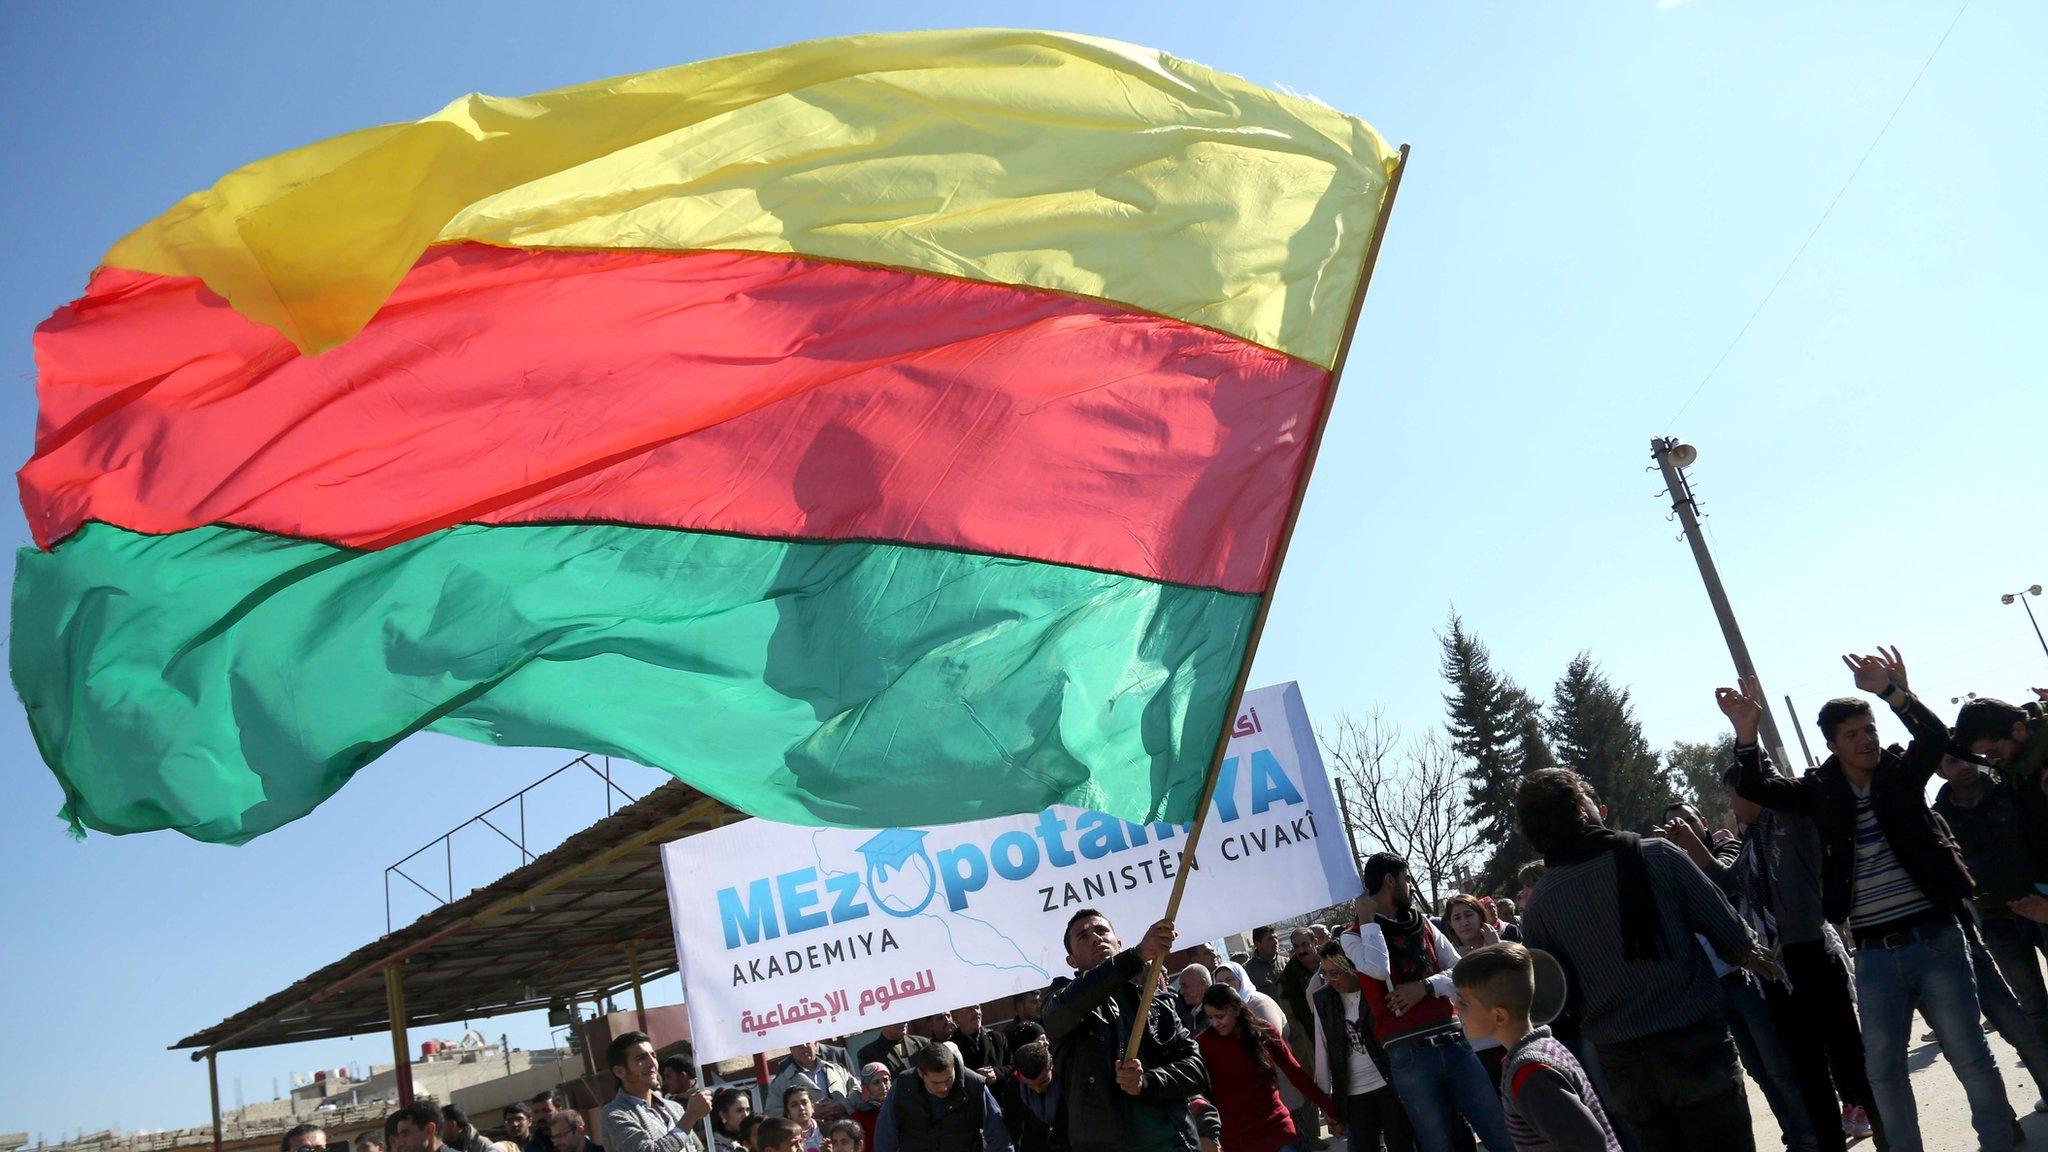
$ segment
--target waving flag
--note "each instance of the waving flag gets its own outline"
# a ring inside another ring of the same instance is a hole
[[[966,31],[826,40],[515,99],[467,96],[427,119],[339,136],[235,171],[116,244],[86,292],[38,328],[40,423],[20,489],[37,548],[22,552],[14,591],[12,677],[74,824],[117,833],[171,827],[203,840],[240,842],[303,815],[390,746],[423,728],[496,744],[574,747],[654,764],[744,810],[777,820],[861,826],[933,824],[1076,803],[1140,821],[1190,817],[1274,562],[1395,157],[1370,126],[1324,107],[1130,45],[1050,33]]]

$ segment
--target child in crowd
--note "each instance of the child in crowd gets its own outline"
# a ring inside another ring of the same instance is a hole
[[[783,1103],[784,1113],[788,1120],[798,1127],[801,1147],[805,1152],[816,1152],[823,1147],[824,1137],[815,1115],[815,1104],[808,1088],[798,1085],[785,1090]]]
[[[864,1132],[860,1124],[851,1120],[840,1120],[824,1126],[827,1152],[864,1152],[866,1142]]]
[[[763,1120],[756,1131],[757,1146],[760,1152],[801,1152],[801,1129],[787,1118],[775,1117]]]
[[[1526,1152],[1620,1152],[1620,1146],[1587,1074],[1570,1051],[1552,1037],[1548,1027],[1531,1025],[1530,1012],[1535,993],[1535,974],[1529,951],[1519,943],[1504,942],[1470,951],[1459,960],[1452,972],[1458,1019],[1472,1041],[1495,1040],[1507,1048],[1499,1089],[1516,1148]]]

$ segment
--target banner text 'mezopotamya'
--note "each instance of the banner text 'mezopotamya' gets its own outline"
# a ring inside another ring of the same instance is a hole
[[[1002,832],[985,845],[970,840],[936,850],[929,864],[935,874],[921,901],[874,899],[875,887],[893,871],[925,864],[921,858],[902,854],[879,865],[872,856],[865,871],[822,872],[817,866],[798,868],[720,889],[715,896],[726,949],[833,927],[867,917],[874,907],[891,916],[908,917],[921,913],[937,889],[952,913],[967,910],[974,894],[996,879],[1024,883],[1046,868],[1065,869],[1183,836],[1186,826],[1133,824],[1096,812],[1077,812],[1069,820],[1058,808],[1040,812],[1031,828]],[[1281,806],[1303,805],[1302,790],[1272,751],[1258,748],[1245,757],[1227,756],[1220,768],[1212,818],[1226,826]],[[1171,879],[1179,853],[1163,852],[1156,864],[1162,877]],[[1147,872],[1156,866],[1148,857]]]

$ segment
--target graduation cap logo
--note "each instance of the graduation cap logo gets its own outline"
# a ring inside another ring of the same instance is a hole
[[[893,828],[882,830],[859,847],[867,862],[866,885],[873,903],[890,915],[907,918],[921,913],[931,902],[936,892],[936,872],[923,844],[927,834],[924,830]]]

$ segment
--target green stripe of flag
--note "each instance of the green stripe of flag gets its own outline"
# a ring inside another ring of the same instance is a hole
[[[1014,559],[884,544],[789,542],[615,525],[461,526],[374,553],[216,526],[156,538],[92,523],[53,552],[21,551],[14,594],[12,674],[43,756],[63,782],[73,823],[113,833],[173,827],[201,840],[239,843],[302,816],[393,743],[422,728],[495,744],[575,748],[655,765],[741,809],[776,820],[861,826],[936,824],[1076,803],[1135,821],[1189,820],[1257,609],[1257,598]]]

